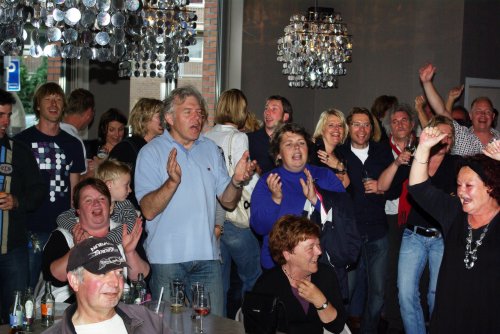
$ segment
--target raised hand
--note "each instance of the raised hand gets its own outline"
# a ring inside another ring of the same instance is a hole
[[[129,234],[128,232],[126,223],[122,225],[122,244],[124,252],[127,253],[133,252],[135,250],[142,233],[143,228],[142,227],[142,221],[141,217],[137,217],[134,225]]]
[[[500,161],[500,140],[494,140],[494,141],[488,144],[482,151],[484,154],[491,158],[495,160]]]
[[[277,173],[270,173],[266,180],[268,187],[271,192],[271,196],[274,202],[279,205],[281,202],[283,196],[282,191],[282,186],[281,182],[280,177]]]
[[[86,239],[87,239],[91,236],[90,235],[87,231],[83,229],[80,223],[77,223],[74,227],[72,231],[73,238],[74,242],[75,245]]]
[[[310,172],[307,168],[306,169],[305,167],[304,172],[306,176],[306,181],[304,181],[301,177],[300,181],[304,195],[313,205],[316,205],[317,199],[316,191],[315,190],[314,181]]]
[[[178,185],[181,181],[182,173],[180,166],[177,161],[176,159],[177,153],[177,151],[174,147],[169,154],[169,155],[167,163],[167,172],[169,176],[169,180]]]
[[[257,164],[256,160],[252,161],[249,160],[249,152],[245,151],[240,159],[236,165],[234,170],[233,179],[234,183],[239,185],[240,184],[245,183],[250,180],[255,172]]]
[[[429,149],[437,144],[444,138],[448,135],[444,133],[443,133],[436,127],[425,127],[420,136],[419,145],[420,146],[424,147]]]
[[[307,279],[303,279],[297,283],[297,287],[299,295],[306,300],[314,305],[321,305],[326,299],[326,298],[319,288],[313,283]]]
[[[427,63],[429,64],[426,64],[419,69],[419,76],[422,83],[430,82],[436,72],[436,67],[434,67],[431,63]]]
[[[426,101],[425,97],[422,95],[418,95],[420,96],[415,97],[415,109],[418,111],[423,111],[423,107]]]
[[[448,94],[448,99],[452,99],[454,101],[462,94],[464,87],[464,85],[460,85],[462,86],[453,87],[452,90],[451,88]]]

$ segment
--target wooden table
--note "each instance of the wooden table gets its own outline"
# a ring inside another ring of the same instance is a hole
[[[195,320],[191,319],[192,309],[186,308],[180,313],[171,313],[168,305],[165,310],[164,319],[173,334],[189,334],[198,333],[200,320]],[[213,315],[208,315],[203,320],[203,329],[209,334],[243,334],[245,333],[243,324],[234,320]],[[38,318],[35,322],[34,331],[30,334],[41,334],[46,328],[41,326],[40,320]],[[0,334],[4,334],[9,333],[10,328],[9,325],[0,325]]]

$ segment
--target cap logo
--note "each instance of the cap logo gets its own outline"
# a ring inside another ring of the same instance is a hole
[[[120,265],[125,262],[122,257],[113,256],[108,258],[102,259],[99,261],[99,265],[98,270],[100,270],[104,268],[108,265],[111,264]]]

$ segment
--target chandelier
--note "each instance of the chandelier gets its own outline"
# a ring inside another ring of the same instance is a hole
[[[338,76],[346,75],[347,71],[344,64],[352,60],[352,36],[347,34],[346,24],[342,22],[342,16],[331,8],[315,7],[308,8],[307,16],[296,14],[290,17],[290,24],[284,28],[285,36],[278,38],[277,60],[283,63],[282,73],[288,77],[289,87],[338,88]]]
[[[0,55],[9,56],[21,56],[26,44],[29,50],[28,54],[33,57],[47,56],[68,59],[86,59],[104,62],[110,61],[118,64],[118,76],[123,77],[165,77],[169,82],[178,77],[178,64],[189,61],[189,51],[188,46],[196,44],[196,23],[197,17],[194,12],[185,9],[190,0],[2,0],[0,4]]]

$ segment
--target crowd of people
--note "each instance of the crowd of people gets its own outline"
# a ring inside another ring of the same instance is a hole
[[[500,319],[493,314],[500,305],[500,262],[499,189],[500,134],[492,127],[498,113],[488,97],[475,98],[468,113],[454,104],[464,87],[451,88],[445,103],[432,84],[436,68],[428,63],[418,71],[425,95],[416,97],[414,108],[387,94],[376,98],[371,109],[355,107],[346,114],[332,107],[321,114],[312,137],[302,125],[293,122],[293,105],[284,96],[272,95],[266,100],[260,128],[243,92],[235,88],[221,93],[215,112],[215,126],[206,132],[208,111],[203,96],[191,86],[177,88],[163,101],[143,97],[135,104],[128,119],[117,109],[106,110],[99,122],[99,141],[85,141],[78,135],[94,121],[95,103],[92,93],[80,88],[67,95],[55,82],[41,85],[33,97],[33,107],[39,123],[10,138],[6,133],[15,100],[11,94],[0,89],[0,173],[1,195],[0,314],[2,323],[8,322],[12,291],[32,287],[42,297],[44,281],[49,281],[57,302],[74,303],[51,332],[111,329],[129,331],[133,322],[138,333],[154,332],[169,333],[163,323],[145,308],[140,309],[119,303],[124,286],[144,274],[153,299],[158,299],[164,287],[177,278],[187,286],[200,281],[211,295],[211,314],[233,317],[246,293],[278,297],[285,310],[277,314],[277,330],[286,333],[340,333],[349,329],[354,333],[491,333],[500,331]]]

